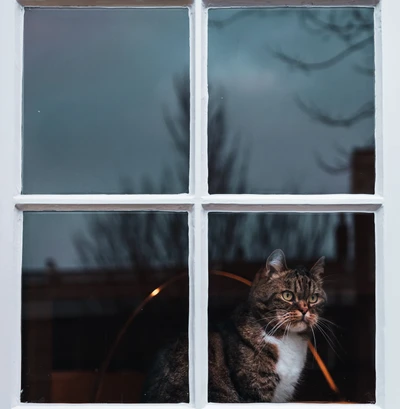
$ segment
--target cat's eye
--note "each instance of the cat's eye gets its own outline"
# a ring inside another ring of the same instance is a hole
[[[294,298],[294,294],[292,292],[288,291],[284,291],[282,294],[282,298],[286,301],[292,301]]]
[[[313,294],[309,297],[308,301],[311,303],[316,303],[318,300],[318,296],[317,294]]]

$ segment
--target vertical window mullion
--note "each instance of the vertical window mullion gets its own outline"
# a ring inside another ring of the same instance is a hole
[[[190,322],[189,343],[189,369],[190,403],[197,408],[203,408],[207,403],[208,361],[208,321],[207,317],[208,297],[208,273],[207,240],[208,242],[207,213],[197,203],[189,216],[189,229],[190,239],[189,243],[190,295],[190,311],[189,318]]]
[[[0,114],[0,162],[1,166],[0,179],[1,192],[0,197],[0,258],[1,262],[0,279],[0,323],[2,334],[0,338],[0,361],[2,361],[0,379],[0,407],[9,408],[20,403],[21,355],[20,320],[21,314],[21,287],[22,213],[15,209],[13,197],[21,191],[21,113],[22,91],[22,44],[23,10],[15,0],[4,0],[1,7],[0,18],[0,44],[1,66],[0,87],[1,91]]]
[[[189,344],[190,348],[189,367],[190,403],[197,408],[203,408],[207,403],[208,359],[208,324],[207,317],[208,295],[208,248],[207,225],[207,213],[202,206],[202,196],[207,194],[207,57],[207,13],[201,0],[195,0],[191,10],[191,39],[190,43],[191,47],[191,138],[190,185],[189,192],[194,195],[194,204],[189,219],[189,230],[190,240],[189,244],[190,294],[190,321]]]
[[[400,136],[399,110],[400,92],[400,61],[397,50],[398,49],[399,31],[400,2],[396,0],[382,0],[381,4],[382,44],[382,90],[383,100],[382,127],[384,131],[383,144],[383,182],[384,202],[382,222],[383,226],[383,238],[382,247],[383,265],[377,265],[377,280],[382,281],[380,294],[385,321],[383,342],[381,346],[383,350],[384,358],[379,382],[383,383],[384,391],[384,400],[378,403],[386,409],[400,408],[400,400],[398,374],[400,359],[400,334],[397,315],[400,283],[399,265],[399,244],[398,237],[400,229],[400,187],[399,178]]]

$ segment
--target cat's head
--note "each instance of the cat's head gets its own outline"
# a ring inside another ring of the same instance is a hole
[[[253,313],[269,334],[286,332],[294,332],[303,333],[307,332],[316,325],[327,299],[323,287],[324,257],[320,258],[309,271],[306,267],[287,268],[284,252],[278,249],[272,252],[267,261],[265,267],[258,272],[252,284],[249,299],[250,306]]]

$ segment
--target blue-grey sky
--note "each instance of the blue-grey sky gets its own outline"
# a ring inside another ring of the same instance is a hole
[[[320,169],[315,159],[316,154],[330,164],[335,164],[337,152],[334,148],[336,144],[348,151],[371,144],[374,132],[374,119],[368,118],[348,128],[329,127],[313,120],[296,105],[296,97],[335,117],[347,117],[359,110],[360,106],[374,98],[374,79],[355,70],[357,65],[373,68],[373,44],[354,53],[340,63],[326,69],[307,73],[294,69],[275,57],[272,51],[279,51],[306,62],[319,62],[331,58],[348,47],[338,36],[306,31],[301,18],[309,10],[298,9],[266,9],[249,12],[223,9],[210,11],[211,27],[209,35],[209,81],[217,88],[214,95],[227,105],[227,119],[231,133],[238,132],[243,145],[250,151],[247,157],[248,173],[247,193],[350,193],[350,184],[349,172],[331,176]],[[333,12],[344,25],[352,10],[324,8],[316,11],[319,18],[328,21]],[[373,9],[364,9],[362,12],[368,22],[373,22]],[[371,36],[372,32],[360,34],[359,40]],[[221,27],[218,22],[227,23]],[[239,13],[245,13],[241,19]]]
[[[143,193],[141,185],[144,177],[158,181],[162,176],[165,167],[182,166],[181,159],[175,153],[174,147],[164,123],[164,109],[176,115],[177,103],[173,87],[173,77],[189,73],[189,32],[188,11],[184,9],[154,10],[81,10],[44,10],[34,9],[26,11],[25,26],[24,92],[24,168],[23,189],[25,193],[121,193],[121,179],[128,178],[137,184],[136,193]],[[180,193],[181,189],[172,182],[171,193]]]
[[[143,181],[148,179],[154,185],[152,193],[158,192],[168,169],[174,173],[168,180],[168,193],[186,192],[187,187],[180,184],[175,174],[187,172],[187,159],[177,153],[164,120],[166,110],[178,124],[179,108],[173,78],[183,78],[189,71],[189,23],[187,9],[42,10],[33,8],[25,13],[24,108],[24,193],[121,193],[121,180],[129,178],[136,193],[145,193]],[[247,153],[238,148],[237,159],[246,161],[246,190],[252,193],[345,193],[350,191],[349,173],[327,174],[316,164],[315,155],[319,155],[329,163],[335,163],[337,145],[349,151],[361,146],[371,146],[374,129],[374,118],[368,118],[348,128],[329,127],[317,122],[301,111],[294,101],[299,97],[334,116],[349,116],[374,96],[374,79],[355,70],[356,65],[370,66],[373,62],[373,46],[366,47],[329,69],[306,73],[291,68],[275,57],[270,50],[278,50],[307,61],[321,61],[343,50],[346,44],[334,35],[320,35],[307,31],[301,23],[300,9],[270,9],[252,12],[222,9],[210,10],[209,63],[210,100],[221,103],[226,113],[227,131],[224,137],[228,146],[233,143],[232,135],[237,134]],[[39,217],[29,216],[25,219],[24,268],[42,267],[45,259],[52,256],[61,268],[78,266],[79,262],[71,240],[73,233],[84,228],[84,216],[51,215]],[[319,10],[322,19],[330,13],[347,13],[340,9]],[[362,11],[367,19],[373,20],[373,9]]]

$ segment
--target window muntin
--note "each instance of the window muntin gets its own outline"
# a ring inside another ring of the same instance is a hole
[[[383,118],[385,126],[385,140],[382,141],[380,131],[381,107],[377,111],[378,121],[378,193],[382,194],[385,184],[385,219],[381,206],[384,200],[382,196],[361,196],[357,198],[348,195],[322,198],[309,196],[284,197],[226,197],[200,198],[200,189],[194,197],[176,198],[171,201],[171,197],[165,197],[165,206],[171,206],[172,201],[178,206],[182,206],[181,202],[202,204],[206,209],[214,208],[232,210],[240,208],[257,209],[266,211],[286,209],[291,211],[301,209],[347,209],[352,212],[356,209],[376,212],[378,223],[376,228],[380,239],[377,244],[378,268],[383,271],[383,258],[386,266],[396,264],[394,243],[391,239],[399,221],[396,215],[397,192],[394,182],[393,169],[397,167],[396,145],[392,143],[396,121],[389,107],[394,107],[396,78],[394,74],[396,69],[396,60],[388,53],[384,51],[384,60],[391,63],[384,65],[385,78],[390,78],[391,85],[384,83],[385,107]],[[7,294],[6,291],[19,289],[18,279],[14,280],[15,270],[19,270],[18,242],[21,232],[20,228],[21,212],[14,212],[14,204],[20,210],[31,208],[38,210],[49,208],[60,210],[97,208],[98,209],[123,206],[132,210],[145,207],[153,208],[160,205],[161,198],[125,197],[106,197],[16,196],[13,200],[12,195],[19,191],[19,168],[11,165],[14,160],[14,148],[18,149],[19,143],[17,138],[2,150],[3,165],[7,170],[7,182],[2,199],[6,208],[3,226],[8,234],[1,235],[1,242],[4,248],[9,250],[4,259],[5,266],[4,275],[9,282],[3,292],[3,302],[8,302],[8,306],[14,306],[15,310],[7,314],[11,337],[2,339],[1,343],[11,354],[5,357],[3,367],[16,374],[19,369],[19,357],[17,348],[13,348],[19,332],[19,326],[17,322],[19,299]],[[387,296],[377,300],[378,310],[378,372],[378,404],[382,407],[397,407],[398,396],[393,375],[396,364],[396,358],[389,361],[384,358],[383,351],[389,352],[393,358],[398,335],[393,327],[387,327],[387,337],[383,340],[382,333],[383,317],[390,315],[390,308],[383,309],[383,305],[393,306],[397,278],[385,269],[385,281],[378,282],[378,293]],[[14,100],[16,87],[18,99],[18,89],[20,70],[15,70],[14,63],[19,61],[19,47],[15,50],[2,44],[2,48],[11,59],[5,61],[6,79],[4,90],[9,102]],[[390,50],[393,45],[389,38],[395,38],[397,28],[390,19],[398,10],[396,3],[387,0],[382,19],[385,27],[384,50]],[[193,293],[194,315],[199,325],[204,329],[204,317],[200,312],[205,300],[203,296],[207,282],[195,275],[194,279],[201,289]],[[12,406],[18,405],[19,385],[13,376],[1,385],[3,400],[8,407],[12,390]],[[3,112],[3,124],[12,134],[19,135],[18,122],[13,115],[19,116],[18,104]],[[198,109],[204,104],[199,102],[202,97],[200,91],[205,89],[198,75],[193,75],[194,100]],[[201,344],[196,341],[194,348],[197,352],[193,357],[194,371],[197,375],[204,373],[199,364],[204,356]],[[191,220],[197,231],[202,227],[206,213],[200,211],[199,206],[195,204]],[[14,29],[18,30],[18,22],[21,15],[12,7],[6,6],[4,16],[11,19],[17,15],[17,22],[16,26],[2,25],[8,35]],[[204,234],[195,233],[197,244],[192,249],[197,256],[204,255]],[[195,27],[199,28],[204,22],[199,1],[194,8]],[[9,234],[13,225],[16,229],[16,248],[12,248]],[[197,381],[192,384],[193,390],[204,391],[204,383],[197,376]],[[198,256],[200,266],[194,265],[192,259],[192,271],[206,271],[205,265]],[[202,52],[197,50],[193,59],[200,64]],[[196,406],[203,406],[201,394],[197,393]],[[377,89],[377,102],[381,100],[381,88],[378,80]],[[237,5],[252,5],[247,1],[237,2],[231,1]],[[304,2],[293,0],[290,5],[305,5]],[[376,19],[380,23],[380,7],[378,8]],[[195,134],[198,135],[202,128],[196,125]],[[9,266],[14,266],[14,276],[10,274]],[[383,181],[382,170],[385,166],[385,181]],[[202,338],[197,332],[194,338],[198,340]],[[379,50],[377,59],[380,63],[381,54]],[[196,140],[197,149],[202,145]],[[383,373],[387,381],[383,385]],[[380,68],[377,78],[382,77]],[[379,23],[376,32],[381,32]],[[230,4],[225,1],[220,6]],[[376,1],[366,3],[376,5]],[[199,175],[199,167],[194,174]],[[276,4],[275,0],[267,4]],[[322,1],[323,6],[329,3]],[[383,237],[386,243],[383,248]],[[351,3],[359,5],[359,1]],[[385,343],[385,350],[381,349]]]

